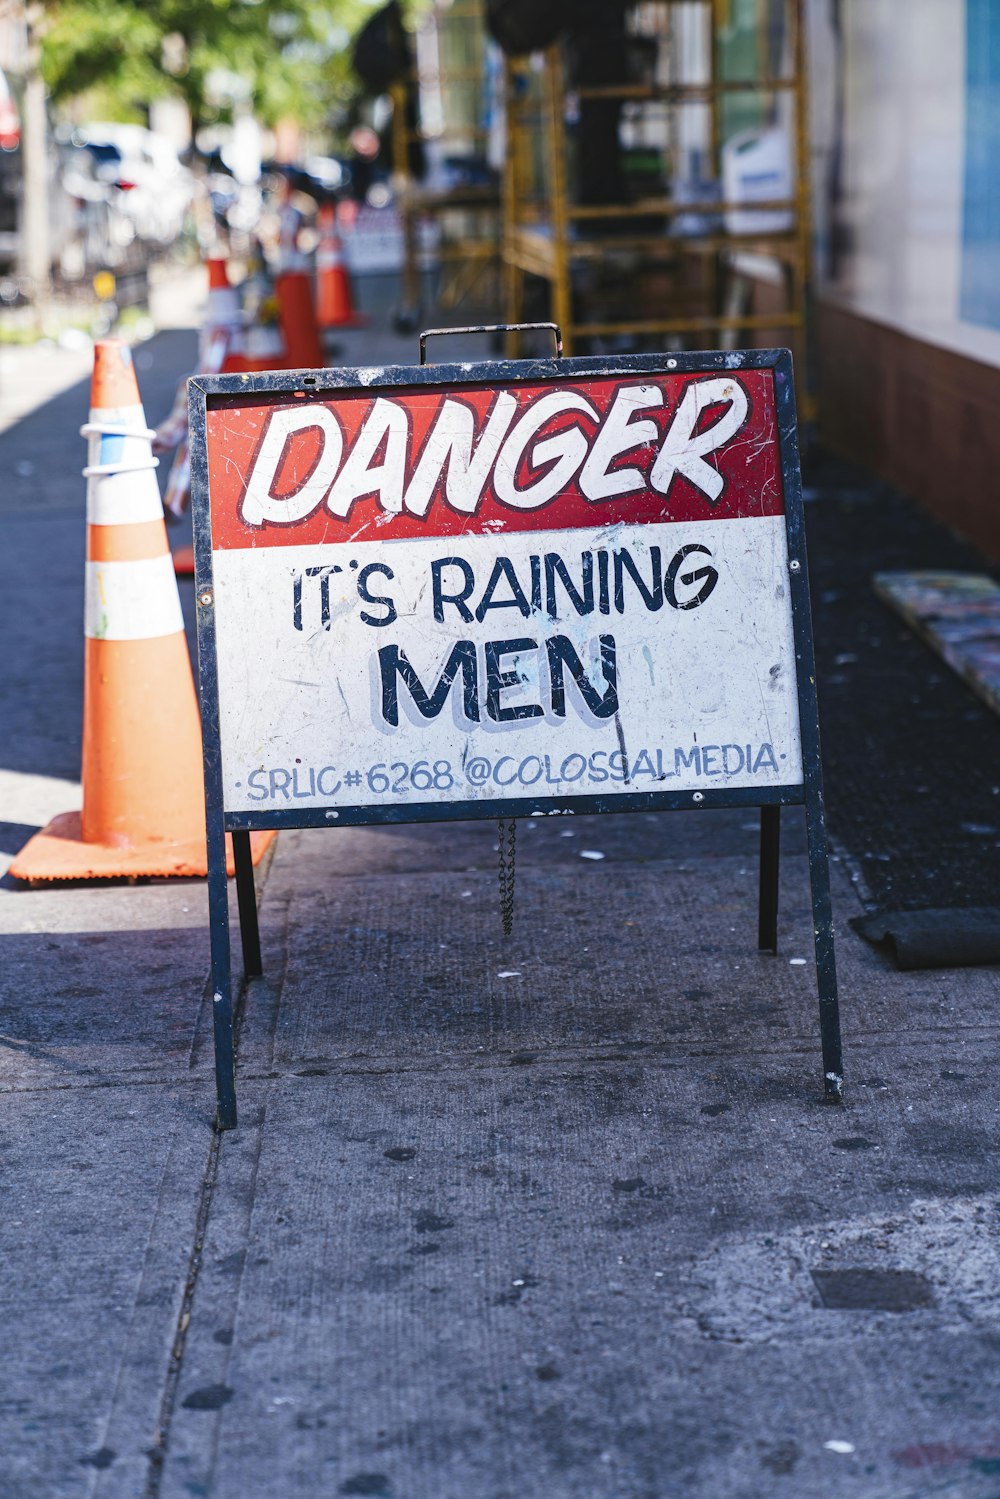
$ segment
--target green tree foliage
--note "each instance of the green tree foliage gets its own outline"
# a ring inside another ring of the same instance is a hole
[[[125,116],[167,94],[183,97],[197,125],[225,113],[229,101],[245,89],[256,116],[266,125],[291,115],[307,126],[321,123],[331,107],[347,99],[355,87],[349,64],[350,38],[372,8],[372,0],[46,0],[42,40],[42,72],[54,103],[96,91],[114,102],[114,113]]]

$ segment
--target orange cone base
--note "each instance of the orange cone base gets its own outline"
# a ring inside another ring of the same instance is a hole
[[[175,574],[179,576],[192,576],[195,570],[194,551],[192,546],[177,547],[173,552],[173,565]]]
[[[80,812],[59,814],[21,850],[9,871],[12,876],[30,884],[63,881],[140,877],[198,877],[207,875],[207,854],[205,842],[172,842],[166,839],[135,845],[114,846],[81,841]],[[275,831],[250,833],[252,862],[257,865],[276,835]],[[234,869],[231,836],[227,838],[227,873],[232,876]]]

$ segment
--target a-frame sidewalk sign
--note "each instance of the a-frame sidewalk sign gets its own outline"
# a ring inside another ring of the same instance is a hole
[[[807,826],[825,1095],[840,1098],[843,1078],[792,363],[786,350],[607,356],[193,377],[189,385],[200,683],[204,744],[219,1127],[236,1125],[233,1007],[224,834],[233,834],[245,974],[262,972],[249,838],[251,830],[736,806],[760,808],[759,947],[777,951],[779,808],[803,804]]]

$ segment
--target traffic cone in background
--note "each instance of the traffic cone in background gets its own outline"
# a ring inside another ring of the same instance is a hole
[[[238,290],[229,280],[227,259],[222,256],[210,256],[205,259],[208,276],[208,300],[205,324],[222,326],[232,324],[238,325],[241,320],[241,308]]]
[[[208,298],[199,347],[198,369],[200,373],[236,373],[245,370],[243,331],[244,322],[239,291],[229,280],[228,265],[225,257],[213,256],[206,260],[208,279]]]
[[[284,365],[285,369],[324,368],[325,360],[316,319],[310,275],[306,270],[292,269],[283,271],[275,277],[275,287],[278,303],[280,328],[286,351]]]
[[[286,176],[282,184],[278,215],[279,227],[278,274],[274,277],[280,328],[285,347],[285,369],[322,368],[325,364],[316,317],[308,260],[299,248],[299,236],[302,225],[302,215],[294,200],[295,192],[290,178]]]
[[[245,328],[244,339],[245,366],[248,373],[284,369],[286,360],[286,352],[279,324],[279,309],[273,281],[270,275],[260,246],[256,245],[242,289]]]
[[[330,328],[363,325],[367,320],[354,310],[349,278],[344,262],[343,250],[338,231],[336,212],[333,205],[324,205],[319,212],[317,222],[319,236],[316,257],[317,322],[321,328]]]
[[[258,323],[247,328],[245,334],[245,347],[244,370],[252,373],[285,369],[287,361],[286,350],[279,323]]]
[[[230,282],[227,259],[220,256],[210,256],[205,261],[208,280],[208,297],[199,342],[198,373],[209,374],[243,372],[252,367],[246,357],[244,319],[239,289]],[[190,464],[187,433],[186,380],[179,391],[171,417],[157,429],[157,445],[162,448],[166,445],[166,428],[171,427],[171,418],[177,417],[176,426],[182,430],[175,443],[177,449],[168,480],[164,503],[171,514],[180,516],[187,507],[190,485]],[[194,573],[194,554],[192,546],[184,545],[173,550],[173,567],[178,576],[191,577]]]
[[[83,811],[59,815],[21,851],[9,871],[22,881],[41,882],[128,876],[204,875],[207,867],[200,721],[178,593],[169,553],[150,440],[128,347],[116,339],[96,343],[89,424],[82,429],[89,439],[87,561],[86,566],[84,712],[82,761]],[[272,835],[254,835],[256,861]]]

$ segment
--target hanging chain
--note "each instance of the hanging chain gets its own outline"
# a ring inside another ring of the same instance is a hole
[[[499,850],[498,878],[502,932],[505,937],[510,936],[512,931],[515,889],[516,819],[498,819]]]

